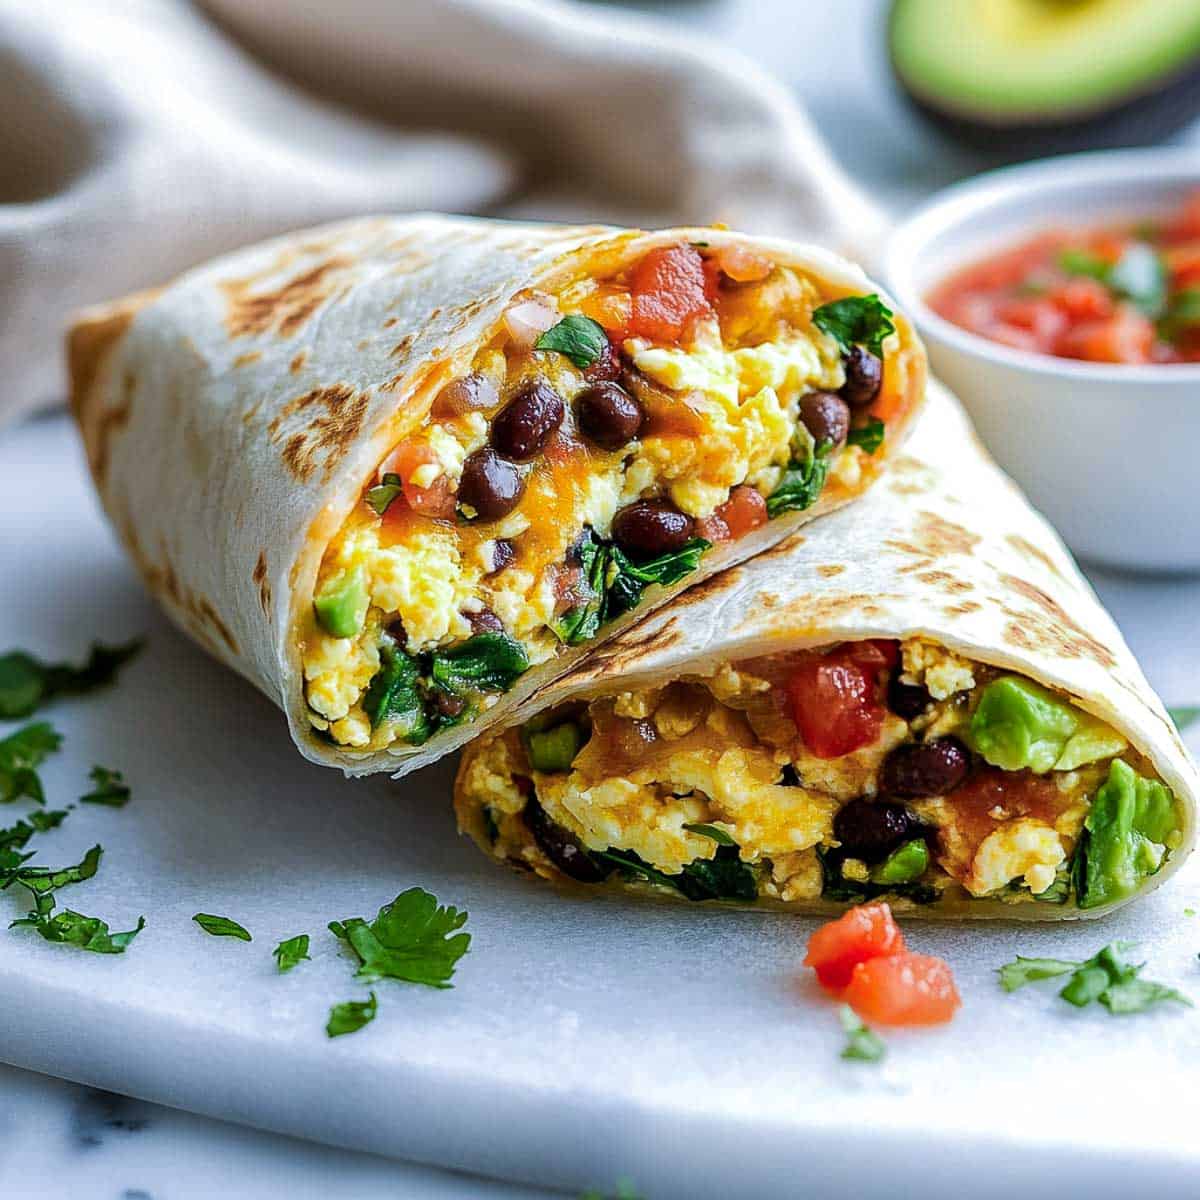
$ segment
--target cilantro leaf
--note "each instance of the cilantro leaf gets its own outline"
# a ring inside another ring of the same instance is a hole
[[[1058,255],[1058,265],[1066,273],[1095,279],[1120,298],[1127,299],[1145,315],[1151,318],[1161,317],[1167,307],[1167,270],[1162,256],[1151,246],[1143,242],[1134,242],[1128,245],[1117,262],[1111,263],[1088,249],[1066,248]]]
[[[806,510],[817,500],[824,485],[828,471],[831,446],[827,443],[822,443],[805,459],[792,461],[775,490],[767,498],[766,504],[769,517],[773,518],[784,512]]]
[[[85,881],[95,875],[103,852],[101,846],[97,844],[89,849],[80,863],[62,868],[54,868],[21,865],[0,870],[0,890],[6,889],[14,883],[19,883],[36,894],[49,892],[65,886]]]
[[[851,296],[819,306],[812,314],[813,323],[823,332],[835,339],[844,351],[848,351],[856,344],[861,344],[877,356],[882,354],[882,342],[896,330],[891,318],[894,313],[885,306],[877,294],[865,296]]]
[[[1058,267],[1067,274],[1085,276],[1106,283],[1111,266],[1107,261],[1091,251],[1082,248],[1068,247],[1060,252],[1057,259]]]
[[[498,632],[484,632],[471,637],[460,645],[433,652],[429,674],[433,684],[454,695],[476,692],[503,692],[508,690],[516,679],[528,669],[529,661],[523,646],[505,634]]]
[[[68,814],[65,810],[35,810],[8,828],[0,828],[0,851],[23,848],[35,832],[45,832],[58,827]]]
[[[1181,732],[1196,722],[1200,717],[1200,706],[1184,706],[1180,707],[1168,707],[1167,711],[1177,729]]]
[[[998,969],[1001,986],[1007,992],[1012,992],[1032,982],[1068,974],[1076,970],[1082,964],[1074,961],[1023,957],[1019,955],[1013,962],[1005,964]]]
[[[842,1028],[847,1036],[846,1044],[840,1055],[841,1059],[869,1062],[880,1062],[886,1055],[886,1046],[880,1037],[860,1020],[848,1005],[839,1005],[838,1013]]]
[[[44,803],[44,790],[36,770],[50,753],[54,752],[61,746],[62,736],[46,722],[36,722],[24,726],[0,741],[0,803],[7,803],[25,797],[40,803]]]
[[[36,908],[26,917],[10,922],[10,928],[26,926],[33,927],[47,941],[72,945],[87,951],[104,954],[121,954],[146,925],[144,916],[140,917],[135,928],[126,932],[110,933],[107,923],[98,918],[90,917],[69,909],[54,914],[55,898],[51,892],[35,895]]]
[[[1178,340],[1182,336],[1193,332],[1200,324],[1200,287],[1183,289],[1170,297],[1166,311],[1157,323],[1157,330],[1160,337],[1169,342]]]
[[[737,843],[727,831],[715,825],[707,823],[684,823],[682,828],[691,832],[710,838],[722,846],[733,846]]]
[[[243,926],[229,918],[221,916],[202,913],[196,913],[192,919],[211,936],[225,936],[237,938],[248,942],[252,941],[252,936]]]
[[[331,1038],[355,1032],[374,1020],[377,1010],[377,996],[372,990],[367,1001],[349,1001],[331,1007],[326,1026],[326,1034]]]
[[[402,480],[398,474],[388,472],[383,475],[381,483],[369,489],[365,497],[367,503],[379,516],[383,516],[392,502],[402,493]]]
[[[603,327],[593,319],[582,315],[569,315],[539,337],[534,348],[543,351],[554,351],[564,354],[577,368],[586,368],[598,360],[605,352],[609,343],[607,335]]]
[[[1156,982],[1135,977],[1110,985],[1098,998],[1112,1014],[1123,1015],[1141,1012],[1160,1002],[1167,1001],[1177,1002],[1189,1007],[1194,1007],[1192,1000],[1178,990]]]
[[[372,923],[357,917],[329,923],[330,930],[352,948],[361,963],[355,978],[367,983],[390,978],[441,988],[450,987],[456,964],[468,950],[471,938],[468,932],[458,932],[468,919],[468,913],[451,906],[440,906],[434,896],[418,886],[403,892],[380,910]]]
[[[96,765],[89,774],[89,778],[94,782],[96,788],[81,797],[81,802],[97,804],[113,807],[122,807],[129,802],[131,795],[130,787],[125,783],[121,772]]]
[[[309,949],[309,934],[301,934],[281,941],[272,952],[276,960],[278,969],[281,973],[289,971],[302,961],[310,960]]]
[[[22,651],[12,651],[0,656],[0,719],[19,719],[30,715],[41,705],[58,695],[82,693],[112,682],[121,666],[142,649],[143,641],[139,639],[121,646],[106,646],[99,643],[93,644],[87,661],[80,667],[64,664],[47,664]]]
[[[886,428],[884,422],[878,418],[871,418],[865,425],[850,430],[847,439],[847,444],[861,447],[866,454],[874,455],[884,442],[886,435]]]

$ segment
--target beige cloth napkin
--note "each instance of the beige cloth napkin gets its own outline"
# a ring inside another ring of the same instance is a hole
[[[363,211],[433,209],[655,224],[720,220],[756,231],[806,235],[843,246],[870,246],[881,217],[834,166],[809,120],[783,88],[736,54],[617,10],[551,0],[206,0],[204,13],[181,0],[58,0],[52,5],[0,0],[0,95],[6,116],[0,136],[0,421],[62,399],[61,335],[69,312],[84,304],[157,283],[218,252],[277,232]]]

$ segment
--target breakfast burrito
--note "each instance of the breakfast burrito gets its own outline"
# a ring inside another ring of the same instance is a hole
[[[817,912],[881,897],[932,916],[1050,919],[1101,914],[1158,884],[1177,868],[1192,845],[1199,780],[1174,726],[1062,544],[982,450],[956,401],[932,387],[929,405],[907,450],[865,500],[694,589],[604,646],[465,751],[455,787],[458,822],[490,856],[550,880],[590,887]]]
[[[295,742],[309,758],[354,772],[409,770],[467,740],[618,629],[703,578],[775,544],[802,523],[861,494],[896,452],[924,394],[925,354],[911,329],[859,270],[824,250],[709,228],[643,232],[422,216],[362,220],[289,236],[221,258],[165,287],[82,315],[69,336],[74,405],[102,502],[150,588],[181,626],[285,709]]]

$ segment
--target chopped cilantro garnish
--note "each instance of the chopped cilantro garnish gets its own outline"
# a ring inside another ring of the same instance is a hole
[[[0,741],[0,803],[11,802],[24,797],[39,803],[44,803],[44,790],[36,770],[49,754],[57,750],[63,737],[46,722],[36,722],[24,726]]]
[[[856,344],[861,344],[877,356],[882,354],[882,342],[896,330],[891,318],[894,313],[885,306],[878,295],[872,294],[865,296],[851,296],[821,306],[812,313],[813,323],[826,334],[834,338],[844,350],[849,351]]]
[[[121,772],[97,765],[89,772],[89,777],[95,785],[94,789],[81,797],[81,802],[97,804],[113,807],[123,807],[131,799],[131,791],[129,785],[125,783]]]
[[[725,830],[715,825],[707,823],[684,823],[682,828],[689,831],[709,838],[723,846],[733,846],[737,844],[732,836]]]
[[[281,973],[291,970],[302,961],[310,960],[309,949],[309,934],[301,934],[281,941],[276,947],[273,952],[278,968]]]
[[[355,1032],[374,1020],[377,1010],[377,1000],[375,992],[370,992],[367,1001],[350,1001],[335,1005],[331,1008],[326,1027],[326,1034],[331,1038]]]
[[[451,906],[440,906],[434,896],[417,886],[403,892],[390,903],[381,908],[373,922],[357,917],[329,923],[330,930],[352,948],[361,963],[355,978],[367,983],[389,978],[441,988],[450,987],[456,964],[469,949],[471,934],[459,931],[468,919],[468,913]]]
[[[1183,707],[1169,707],[1167,711],[1178,730],[1182,731],[1200,719],[1200,706],[1185,706]]]
[[[1160,1002],[1169,1000],[1191,1007],[1193,1002],[1178,990],[1140,977],[1144,964],[1130,964],[1122,957],[1135,943],[1119,941],[1107,945],[1089,960],[1079,961],[1019,957],[998,969],[1001,987],[1010,993],[1032,982],[1070,975],[1059,996],[1076,1007],[1083,1007],[1097,1000],[1115,1015],[1141,1012]]]
[[[23,865],[0,869],[0,890],[6,889],[14,883],[19,883],[36,894],[46,893],[62,887],[81,882],[95,875],[103,852],[101,845],[95,845],[88,850],[80,863],[62,868],[53,868]]]
[[[390,472],[385,473],[380,484],[369,489],[366,493],[366,502],[378,515],[383,516],[390,505],[402,491],[402,481],[399,475]]]
[[[878,418],[871,418],[865,425],[850,430],[847,439],[847,444],[858,446],[863,449],[865,453],[874,455],[884,442],[886,434],[886,428],[884,422]]]
[[[886,1046],[880,1037],[860,1020],[849,1006],[844,1004],[839,1006],[838,1013],[843,1030],[848,1038],[840,1056],[842,1059],[868,1062],[880,1062],[886,1055]]]
[[[585,368],[593,364],[604,354],[608,344],[608,338],[602,326],[591,318],[581,315],[569,315],[539,337],[534,348],[541,351],[555,351],[563,354],[578,368]]]
[[[143,642],[139,639],[122,646],[109,647],[98,643],[92,646],[88,660],[80,667],[45,663],[22,651],[12,651],[0,656],[0,719],[19,719],[30,715],[41,705],[58,695],[82,693],[110,683],[121,666],[141,649]]]
[[[199,926],[212,936],[227,936],[250,942],[252,938],[251,934],[240,924],[226,917],[202,913],[196,913],[192,918]]]
[[[88,916],[69,909],[54,914],[56,900],[51,892],[35,894],[36,908],[25,917],[10,922],[10,928],[26,926],[33,927],[47,941],[72,945],[91,952],[106,954],[121,954],[145,926],[145,918],[140,916],[135,928],[126,932],[110,933],[107,923],[98,918]]]

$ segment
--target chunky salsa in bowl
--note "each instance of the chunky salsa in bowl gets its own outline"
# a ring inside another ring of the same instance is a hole
[[[926,302],[939,316],[986,339],[1020,350],[1097,363],[1150,365],[1200,362],[1200,191],[1198,187],[1179,205],[1160,216],[1083,227],[1049,229],[953,272],[930,291]]]

